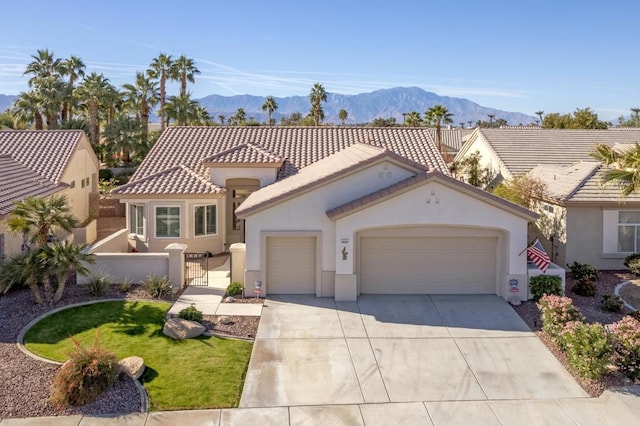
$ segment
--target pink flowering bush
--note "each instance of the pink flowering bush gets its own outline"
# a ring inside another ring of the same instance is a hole
[[[613,361],[626,376],[633,379],[640,379],[640,321],[630,316],[625,316],[624,318],[610,326],[609,330],[613,344],[614,353],[613,354]]]
[[[598,379],[602,377],[606,371],[610,361],[611,347],[608,336],[604,328],[601,324],[586,324],[581,321],[571,321],[565,324],[558,337],[559,343],[565,352],[569,363],[573,368],[581,377],[593,379]]]
[[[556,343],[561,344],[560,335],[567,323],[577,321],[585,320],[578,310],[574,307],[570,298],[554,295],[543,295],[540,299],[537,305],[541,312],[541,316],[543,324],[542,328]]]

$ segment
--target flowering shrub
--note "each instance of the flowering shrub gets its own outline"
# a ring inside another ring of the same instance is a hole
[[[559,343],[564,350],[567,356],[568,362],[581,377],[593,379],[600,379],[606,371],[607,365],[609,364],[611,348],[608,337],[604,328],[601,324],[586,324],[581,321],[572,321],[566,323],[559,336]]]
[[[537,305],[541,312],[541,317],[543,322],[542,329],[555,341],[559,343],[560,335],[566,324],[573,321],[582,321],[583,318],[579,311],[574,307],[570,298],[553,295],[543,295],[540,299]]]
[[[613,361],[626,376],[633,379],[640,379],[640,322],[631,316],[626,316],[619,321],[611,325],[609,329],[613,343],[614,352],[613,355]]]
[[[53,381],[51,401],[57,406],[62,407],[83,405],[92,401],[111,386],[115,382],[118,372],[118,360],[116,356],[99,345],[99,337],[97,333],[94,343],[91,347],[82,347],[77,341],[73,341],[74,347],[68,360],[57,373]]]

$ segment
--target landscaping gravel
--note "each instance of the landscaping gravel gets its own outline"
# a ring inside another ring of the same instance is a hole
[[[33,359],[19,350],[16,344],[17,337],[22,328],[35,318],[55,308],[96,299],[88,296],[86,289],[72,284],[67,286],[65,295],[61,302],[53,306],[37,306],[28,290],[21,290],[0,296],[0,384],[0,418],[31,417],[77,414],[100,415],[118,415],[141,411],[140,396],[132,380],[126,377],[121,377],[114,386],[92,403],[85,406],[59,410],[48,402],[52,380],[59,367],[55,365]],[[120,292],[113,285],[103,298],[145,298],[146,294],[135,286],[127,295]]]
[[[625,308],[619,313],[603,311],[600,307],[600,301],[603,295],[612,295],[615,288],[618,284],[633,279],[633,275],[625,271],[600,271],[597,286],[597,294],[593,297],[586,297],[577,295],[571,291],[575,282],[571,277],[567,276],[565,296],[569,297],[585,318],[588,323],[599,323],[606,325],[617,322],[631,310]],[[590,396],[597,397],[606,389],[612,386],[620,386],[629,385],[631,381],[613,369],[600,380],[583,379],[573,372],[564,353],[541,329],[542,324],[539,311],[534,301],[527,301],[518,306],[513,306],[515,310],[548,348],[573,376],[576,380]]]

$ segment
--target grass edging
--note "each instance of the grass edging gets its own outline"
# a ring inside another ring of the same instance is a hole
[[[30,357],[39,361],[60,366],[64,363],[42,357],[29,351],[24,344],[24,337],[30,328],[45,318],[64,310],[94,304],[108,302],[119,302],[125,300],[120,298],[109,298],[107,299],[103,299],[85,302],[80,302],[56,308],[43,314],[29,322],[26,326],[22,328],[17,338],[16,345],[21,352]],[[141,407],[141,412],[145,413],[149,412],[149,402],[147,393],[140,381],[136,379],[132,379],[140,397]],[[141,299],[133,299],[130,301],[145,301]]]

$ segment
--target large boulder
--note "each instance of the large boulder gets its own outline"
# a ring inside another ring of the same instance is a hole
[[[119,369],[120,373],[123,373],[135,380],[138,380],[142,375],[145,369],[145,366],[143,358],[136,356],[132,356],[123,359],[119,361]]]
[[[207,329],[201,324],[196,322],[178,318],[170,318],[165,323],[163,329],[163,333],[167,336],[177,340],[180,340],[198,337],[204,333]]]

